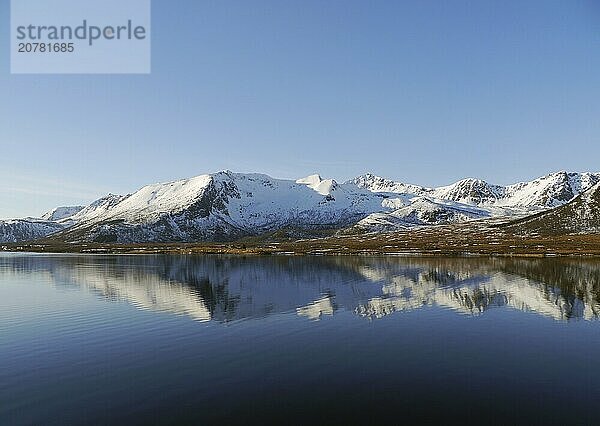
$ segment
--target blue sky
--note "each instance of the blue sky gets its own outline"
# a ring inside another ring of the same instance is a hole
[[[594,0],[464,1],[218,0],[153,0],[152,75],[9,75],[8,0],[0,3],[1,28],[0,83],[0,218],[36,215],[53,206],[88,202],[106,193],[128,193],[145,184],[227,169],[244,172],[262,172],[281,178],[298,178],[315,172],[341,180],[369,171],[394,179],[428,185],[446,184],[464,177],[478,177],[501,184],[525,180],[557,170],[600,171],[600,4]]]

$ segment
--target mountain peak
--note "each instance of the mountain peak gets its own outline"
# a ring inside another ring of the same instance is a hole
[[[499,199],[502,195],[503,191],[501,187],[495,185],[491,185],[484,180],[472,178],[466,178],[448,186],[435,189],[433,192],[434,197],[446,200],[476,205],[493,203]]]
[[[403,183],[404,182],[396,182],[371,173],[366,173],[346,182],[348,184],[352,184],[364,189],[366,189],[372,192],[384,192],[402,194],[408,194],[421,195],[429,191],[429,189],[421,186]]]

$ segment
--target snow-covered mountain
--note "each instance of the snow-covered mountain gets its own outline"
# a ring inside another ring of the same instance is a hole
[[[561,206],[600,182],[600,173],[568,173],[563,171],[561,172],[553,173],[529,182],[525,182],[507,186],[504,195],[498,204],[502,206],[515,207],[541,207],[545,208]]]
[[[536,214],[514,222],[507,227],[519,232],[542,234],[564,234],[587,233],[596,233],[600,232],[600,182],[593,187],[582,193],[568,203],[553,209]]]
[[[401,193],[417,195],[424,195],[430,192],[431,189],[416,185],[397,182],[368,173],[350,180],[345,183],[353,184],[361,188],[367,189],[373,192]]]
[[[410,227],[446,224],[484,218],[492,216],[491,211],[454,202],[434,200],[424,197],[415,197],[411,203],[398,209],[388,212],[373,213],[357,223],[356,228],[361,229],[379,232],[410,228]]]
[[[482,180],[470,178],[461,180],[453,184],[436,188],[431,188],[391,181],[371,174],[367,174],[348,181],[376,193],[397,192],[411,195],[409,203],[399,206],[391,212],[378,212],[371,215],[357,223],[357,228],[369,231],[378,231],[399,229],[416,226],[443,224],[486,218],[492,216],[523,216],[563,205],[581,193],[587,190],[600,181],[600,173],[578,173],[556,172],[531,181],[505,186],[490,184]]]
[[[85,208],[80,206],[75,206],[71,207],[58,207],[45,213],[39,218],[29,218],[5,220],[0,220],[0,242],[9,243],[36,240],[65,229],[69,226],[68,219],[75,214]]]
[[[430,191],[429,194],[436,198],[468,204],[472,205],[483,206],[495,204],[505,195],[505,189],[497,185],[492,185],[482,180],[478,179],[469,178],[457,182],[451,185],[437,188]]]
[[[369,174],[361,176],[350,181],[364,188],[374,192],[391,192],[408,193],[483,207],[495,206],[500,207],[528,209],[541,209],[561,206],[600,181],[600,173],[569,173],[562,171],[544,176],[529,182],[522,182],[506,186],[494,185],[479,179],[467,178],[450,185],[436,188],[429,188],[408,184],[390,181],[380,177]]]
[[[75,224],[80,222],[84,219],[89,220],[96,218],[100,218],[108,214],[110,210],[126,197],[124,196],[112,194],[109,194],[93,202],[74,215],[67,219]]]
[[[7,243],[11,243],[35,240],[57,232],[63,230],[65,226],[57,222],[33,218],[22,219],[0,220],[0,242]]]
[[[98,200],[86,207],[80,206],[57,207],[45,213],[39,218],[26,218],[20,219],[0,220],[0,243],[11,243],[29,241],[40,239],[64,230],[69,228],[79,222],[73,218],[80,213],[91,216],[94,211],[100,213],[105,212],[110,206],[110,200],[119,199],[123,197],[110,195]]]
[[[600,174],[558,172],[527,182],[506,186],[494,185],[478,179],[465,179],[448,186],[433,188],[391,181],[371,174],[363,175],[344,183],[314,175],[294,181],[273,178],[262,174],[244,174],[225,171],[171,182],[148,185],[131,194],[123,196],[110,194],[85,207],[61,207],[46,213],[42,219],[26,219],[2,222],[0,241],[9,242],[28,240],[51,235],[66,241],[121,242],[220,241],[258,235],[285,229],[308,231],[348,228],[374,232],[451,223],[491,217],[532,214],[565,204],[600,181]]]
[[[258,235],[287,227],[307,229],[338,228],[352,225],[369,214],[383,209],[382,204],[385,197],[350,184],[340,184],[332,180],[325,180],[316,175],[295,181],[276,179],[260,174],[242,174],[226,171],[162,184],[149,185],[128,196],[103,199],[72,217],[76,224],[61,235],[68,240],[87,240],[109,242],[227,240],[250,235]]]

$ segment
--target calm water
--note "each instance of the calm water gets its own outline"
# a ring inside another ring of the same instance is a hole
[[[19,255],[5,254],[0,255],[0,424],[223,424],[244,423],[331,424],[335,422],[409,424],[600,424],[600,412],[600,263],[589,261],[543,260],[322,257],[247,257]]]

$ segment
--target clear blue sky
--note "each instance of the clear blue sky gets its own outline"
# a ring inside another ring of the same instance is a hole
[[[0,58],[0,217],[38,215],[52,206],[87,202],[108,192],[128,193],[145,184],[222,170],[265,172],[275,177],[295,178],[316,172],[341,180],[369,171],[398,180],[428,185],[442,185],[470,175],[501,184],[528,179],[557,170],[600,171],[600,2],[593,0],[403,1],[271,0],[208,1],[196,0],[153,0],[153,55],[151,75],[131,76],[9,75],[8,0],[0,3],[2,54]]]

